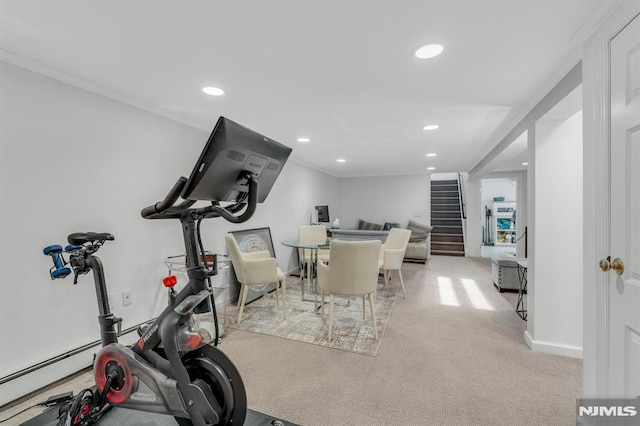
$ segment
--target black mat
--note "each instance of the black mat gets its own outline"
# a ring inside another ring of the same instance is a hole
[[[174,426],[178,424],[172,416],[144,412],[121,408],[112,408],[105,415],[98,424],[102,426]],[[250,426],[297,426],[295,424],[248,409],[244,425]],[[57,426],[58,407],[53,407],[30,420],[21,424],[23,426]]]

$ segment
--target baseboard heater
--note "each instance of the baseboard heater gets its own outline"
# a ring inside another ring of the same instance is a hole
[[[41,362],[8,375],[0,378],[0,385],[1,385],[51,365],[95,347],[101,346],[101,340],[97,340],[74,349]],[[155,318],[123,330],[120,334],[120,336],[128,334],[137,330],[140,325],[155,321]]]

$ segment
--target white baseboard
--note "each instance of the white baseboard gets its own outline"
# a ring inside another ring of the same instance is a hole
[[[83,351],[54,362],[22,376],[10,380],[0,385],[0,406],[4,405],[78,372],[84,369],[92,366],[94,355],[102,348],[99,343]],[[222,300],[216,300],[216,308],[219,315],[224,312],[225,306],[234,303],[236,299],[229,289],[225,289],[224,294],[225,298]],[[138,338],[136,331],[134,330],[122,335],[118,339],[121,344],[128,345],[135,343]]]
[[[92,348],[43,368],[0,385],[0,406],[4,405],[15,400],[64,378],[92,365],[93,355],[101,348],[99,347]]]
[[[97,345],[41,368],[0,385],[0,406],[4,405],[78,372],[84,369],[92,366],[94,354],[98,352],[101,348],[100,344]],[[127,345],[132,344],[137,340],[138,336],[135,330],[119,337],[120,342]]]
[[[583,348],[581,347],[571,345],[561,344],[554,342],[535,340],[530,335],[529,331],[525,331],[524,338],[527,345],[532,351],[574,358],[583,359]]]

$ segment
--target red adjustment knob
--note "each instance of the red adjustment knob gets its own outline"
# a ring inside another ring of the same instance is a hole
[[[174,287],[177,283],[177,279],[176,276],[172,275],[171,275],[169,276],[168,276],[163,279],[163,283],[165,287],[170,288]]]
[[[189,336],[188,336],[185,343],[193,350],[197,349],[200,344],[202,340],[202,337],[198,334],[194,334]]]

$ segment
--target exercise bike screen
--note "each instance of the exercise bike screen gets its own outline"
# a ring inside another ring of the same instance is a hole
[[[292,149],[224,117],[220,117],[217,122],[189,178],[182,195],[182,199],[195,200],[236,202],[247,190],[247,184],[246,174],[251,173],[258,182],[258,202],[261,203],[265,200],[288,158]]]

